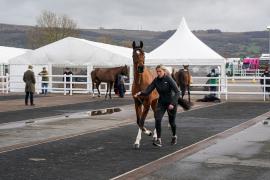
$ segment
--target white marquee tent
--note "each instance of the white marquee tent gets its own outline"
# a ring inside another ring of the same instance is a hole
[[[114,67],[118,66],[129,65],[133,63],[132,58],[132,49],[130,48],[121,47],[107,44],[90,41],[71,37],[68,37],[63,39],[42,47],[14,58],[9,60],[10,68],[11,81],[21,81],[21,77],[29,64],[33,65],[35,74],[38,74],[42,69],[42,67],[47,67],[50,74],[52,71],[52,66],[70,66],[68,67],[77,66],[83,66],[87,68],[87,75],[92,71],[93,67],[101,66],[106,67]],[[9,88],[14,89],[20,85],[13,83],[11,83]]]
[[[224,89],[225,77],[225,59],[214,51],[201,41],[191,32],[186,23],[185,18],[183,18],[178,28],[174,34],[166,41],[147,55],[146,58],[146,63],[151,66],[151,65],[162,64],[167,66],[178,65],[196,65],[217,66],[220,70],[221,78],[222,90]]]
[[[192,33],[188,27],[184,18],[183,18],[177,30],[170,38],[157,48],[155,49],[146,56],[146,64],[156,64],[181,65],[185,64],[194,65],[225,65],[225,59],[214,51],[201,41]]]
[[[128,48],[122,47],[101,43],[70,37],[68,37],[63,39],[42,47],[18,57],[14,58],[9,61],[10,64],[53,64],[76,65],[98,65],[113,66],[127,64],[131,64],[132,49]]]
[[[31,51],[30,49],[26,49],[10,47],[0,46],[0,75],[4,75],[3,74],[5,70],[4,68],[8,65],[8,61],[11,59],[15,57]]]

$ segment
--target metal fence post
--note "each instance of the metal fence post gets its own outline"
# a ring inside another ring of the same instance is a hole
[[[64,83],[63,86],[64,84],[63,90],[64,88],[64,95],[66,95],[66,74],[64,74]]]
[[[220,99],[221,95],[221,76],[218,76],[218,96]]]
[[[70,95],[72,95],[72,89],[73,81],[72,74],[70,74],[70,90],[69,88],[70,92]]]
[[[10,76],[7,72],[6,74],[6,93],[9,93],[10,83],[9,78],[10,80]]]
[[[225,89],[224,87],[225,93],[225,98],[227,102],[228,99],[228,78],[226,74],[225,79]]]
[[[263,87],[264,97],[264,101],[266,101],[266,86],[265,88],[266,84],[266,78],[265,80],[266,76],[263,76],[264,83]]]
[[[93,66],[87,65],[87,92],[90,93],[91,93],[92,87],[91,73],[93,69]]]

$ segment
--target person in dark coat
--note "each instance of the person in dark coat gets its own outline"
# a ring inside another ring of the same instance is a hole
[[[23,80],[25,83],[25,105],[28,105],[28,100],[30,96],[30,102],[31,106],[34,106],[34,99],[33,95],[35,91],[35,82],[36,84],[35,76],[33,71],[33,67],[34,66],[30,65],[28,66],[28,70],[24,73]]]
[[[267,86],[269,86],[270,84],[270,79],[267,79],[263,80],[265,79],[260,79],[260,83],[263,87],[262,86],[264,92],[264,84]],[[270,75],[268,67],[266,67],[263,74],[262,73],[261,77],[270,78]],[[265,86],[265,90],[268,94],[270,91],[270,87],[266,87]],[[269,96],[270,98],[270,93]]]
[[[216,97],[216,93],[215,93],[217,90],[217,85],[216,87],[218,79],[215,77],[218,77],[218,74],[216,73],[214,67],[209,74],[208,73],[207,77],[214,77],[209,79],[209,83],[211,86],[209,88],[210,92],[210,96]]]
[[[118,89],[119,95],[121,98],[125,98],[124,97],[126,91],[125,86],[125,79],[127,79],[127,77],[125,75],[121,74],[119,74],[117,79],[118,79],[117,81],[118,85]]]
[[[69,89],[69,94],[70,92],[70,82],[69,84],[70,80],[71,82],[70,75],[73,75],[72,71],[68,68],[65,68],[65,70],[63,74],[67,76],[62,79],[64,80],[63,81],[65,80],[63,79],[66,78],[66,89]]]
[[[173,145],[177,143],[176,128],[175,120],[177,111],[178,99],[179,99],[180,91],[172,77],[166,74],[166,69],[163,65],[159,65],[156,67],[156,71],[158,75],[148,87],[143,91],[138,92],[134,95],[135,99],[138,96],[148,96],[155,88],[159,94],[159,96],[157,108],[154,115],[155,117],[155,126],[157,133],[157,140],[153,141],[153,145],[161,147],[162,146],[161,139],[161,122],[164,115],[166,111],[167,111],[172,132],[172,137],[171,144]]]

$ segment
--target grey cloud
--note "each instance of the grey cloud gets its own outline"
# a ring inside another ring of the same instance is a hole
[[[97,28],[101,26],[108,28],[137,29],[141,27],[148,30],[168,30],[177,28],[182,17],[185,16],[189,26],[192,30],[201,29],[209,29],[218,28],[224,31],[236,31],[265,30],[266,25],[270,25],[270,13],[269,9],[270,3],[268,0],[260,0],[256,2],[252,0],[169,0],[165,1],[161,0],[85,0],[23,0],[0,0],[0,23],[19,24],[35,25],[36,21],[36,17],[40,14],[42,10],[49,10],[61,14],[66,14],[75,20],[81,28]]]

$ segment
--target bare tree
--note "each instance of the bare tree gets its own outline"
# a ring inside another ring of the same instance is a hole
[[[30,48],[38,48],[69,36],[78,37],[79,35],[79,31],[78,31],[76,22],[68,17],[67,15],[63,15],[59,16],[56,14],[52,12],[48,11],[43,11],[39,17],[37,19],[37,25],[29,31],[27,36],[28,38],[28,44]]]

